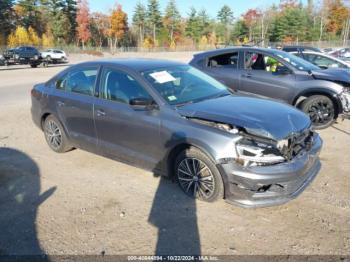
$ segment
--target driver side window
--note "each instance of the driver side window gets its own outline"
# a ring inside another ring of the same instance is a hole
[[[131,99],[140,98],[144,98],[149,99],[151,97],[145,89],[131,76],[121,71],[109,68],[104,68],[102,74],[102,82],[100,90],[100,97],[107,100],[116,101],[124,103],[129,104]]]
[[[284,67],[282,66],[284,65],[274,58],[260,53],[254,52],[246,52],[244,61],[245,65],[245,69],[252,70],[257,70],[269,72],[274,73],[276,72],[278,67]]]

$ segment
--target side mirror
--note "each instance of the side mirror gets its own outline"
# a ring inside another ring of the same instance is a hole
[[[134,107],[147,108],[152,109],[154,108],[156,104],[153,99],[149,98],[141,97],[139,98],[134,98],[129,101],[129,104]]]
[[[283,75],[290,74],[291,72],[291,71],[288,67],[284,66],[277,66],[276,71],[274,71],[278,74]]]

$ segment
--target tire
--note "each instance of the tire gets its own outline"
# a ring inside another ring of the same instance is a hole
[[[177,181],[181,189],[188,195],[194,198],[207,202],[213,202],[221,198],[222,199],[224,195],[224,190],[223,181],[221,176],[214,162],[205,154],[201,151],[193,147],[192,147],[183,151],[176,157],[175,164],[175,168],[174,172]],[[197,171],[202,170],[200,173]],[[198,173],[195,176],[194,173]],[[196,168],[196,172],[194,172]]]
[[[67,137],[64,129],[60,122],[59,122],[57,118],[52,115],[50,115],[45,119],[43,127],[45,138],[47,143],[52,150],[58,153],[63,153],[71,150],[72,148]]]
[[[315,95],[309,97],[303,101],[300,107],[303,112],[309,115],[315,129],[324,129],[332,125],[336,118],[336,110],[334,104],[331,99],[326,96],[320,95]]]
[[[33,68],[37,68],[38,64],[31,64],[29,65]]]

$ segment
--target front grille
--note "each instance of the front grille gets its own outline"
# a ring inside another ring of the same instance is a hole
[[[287,160],[291,160],[295,157],[303,152],[308,151],[311,149],[313,142],[313,132],[308,129],[302,132],[303,133],[294,134],[288,138],[284,146],[280,149],[282,154]]]

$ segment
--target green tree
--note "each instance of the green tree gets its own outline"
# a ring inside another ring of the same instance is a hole
[[[52,33],[56,43],[60,44],[64,43],[68,43],[67,38],[68,40],[69,32],[70,30],[74,30],[71,26],[71,25],[68,18],[64,12],[62,11],[58,11],[54,17],[52,23],[51,27]]]
[[[198,13],[197,15],[198,25],[199,35],[200,33],[199,38],[204,35],[204,36],[208,37],[208,36],[212,31],[212,27],[210,22],[210,18],[206,10],[205,9],[201,9]]]
[[[275,41],[302,41],[306,40],[307,34],[309,26],[308,23],[306,10],[301,7],[292,7],[290,8],[286,8],[282,14],[275,19],[271,38]]]
[[[249,33],[249,29],[246,25],[244,21],[241,19],[234,23],[233,29],[231,34],[233,39],[235,39],[240,42],[242,42],[245,36],[247,36]]]
[[[191,7],[190,12],[188,15],[185,31],[186,36],[191,37],[194,42],[198,43],[198,40],[199,42],[201,36],[199,19],[197,15],[197,10],[193,7]]]
[[[232,10],[229,6],[225,5],[218,11],[217,17],[220,23],[225,24],[223,25],[228,26],[232,24],[234,18],[234,14]]]
[[[39,10],[39,6],[40,2],[37,0],[19,0],[16,5],[17,7],[16,12],[17,10],[17,17],[19,18],[18,22],[27,29],[31,26],[37,33],[42,34],[43,33],[45,28],[44,28],[41,17],[42,18],[41,14]]]
[[[221,25],[221,27],[219,27],[224,29],[220,32],[219,36],[223,37],[225,41],[225,44],[228,44],[230,36],[231,28],[233,22],[234,16],[232,9],[227,5],[224,5],[219,11],[217,15],[217,17]]]
[[[155,44],[157,41],[157,33],[158,33],[160,29],[162,24],[161,17],[161,13],[159,9],[159,4],[158,0],[150,0],[148,1],[147,16],[147,20],[152,31],[153,41]]]
[[[140,2],[138,2],[135,7],[134,12],[132,19],[133,24],[137,29],[137,30],[139,37],[139,45],[143,45],[142,44],[144,41],[145,29],[147,12],[145,6]]]
[[[174,37],[174,32],[178,30],[181,21],[181,17],[179,12],[177,8],[175,0],[170,0],[167,5],[165,10],[165,14],[163,20],[164,27],[168,30],[170,39],[171,43],[172,42]]]
[[[13,0],[1,0],[0,3],[0,11],[1,9],[0,16],[0,45],[5,44],[7,37],[10,33],[13,28],[13,22],[12,24],[14,14],[13,7]]]
[[[78,26],[76,21],[77,13],[77,1],[75,0],[66,0],[64,4],[63,11],[67,17],[69,21],[70,27],[74,29]],[[67,41],[71,43],[74,42],[74,41],[76,37],[76,30],[71,30],[69,31],[67,37],[68,37]]]

